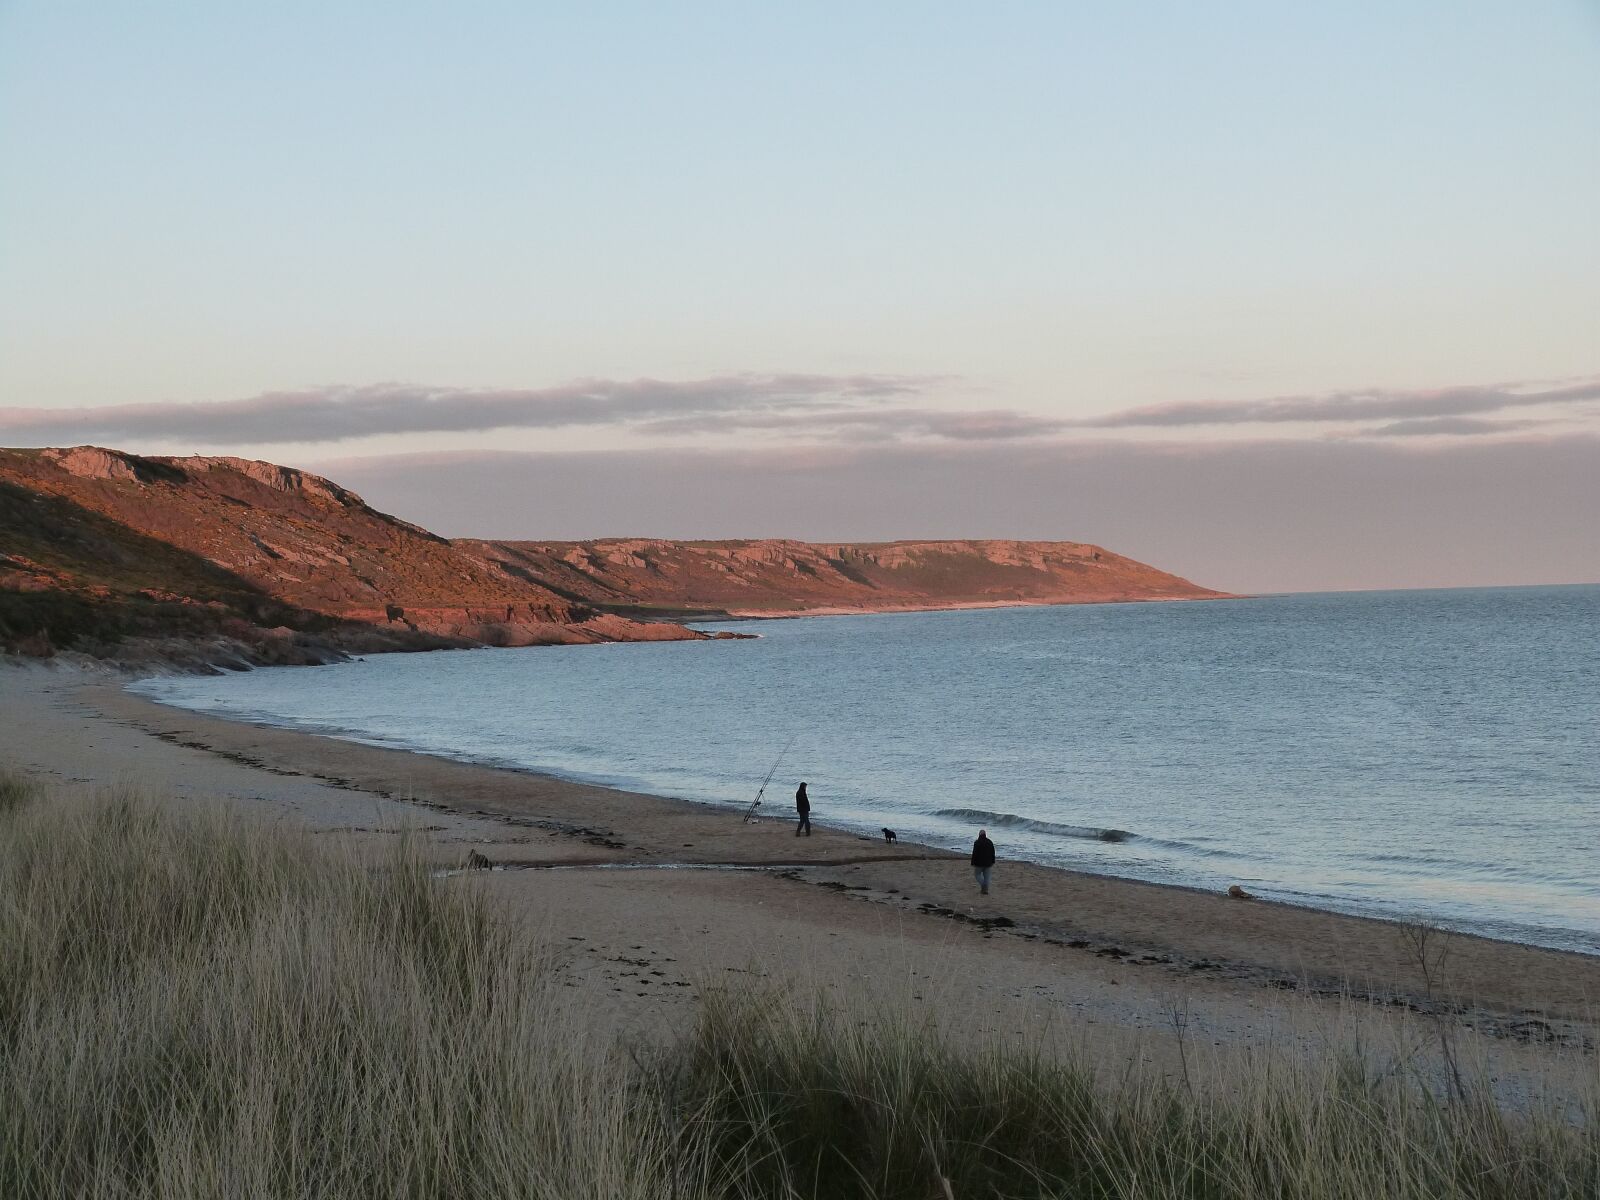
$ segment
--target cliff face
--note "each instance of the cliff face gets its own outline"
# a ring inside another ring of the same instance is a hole
[[[681,542],[641,539],[618,539],[586,542],[465,542],[474,552],[585,603],[661,611],[759,615],[1034,604],[1212,598],[1223,595],[1102,548],[1085,543],[984,540],[841,544],[815,544],[784,540]]]
[[[476,644],[519,645],[701,637],[675,624],[643,624],[588,607],[416,526],[374,510],[353,493],[323,478],[273,464],[218,457],[150,458],[87,446],[64,450],[0,452],[0,641],[39,653],[66,646],[115,657],[132,641],[170,636],[219,639],[218,656],[253,661],[302,661],[346,649],[394,649]]]

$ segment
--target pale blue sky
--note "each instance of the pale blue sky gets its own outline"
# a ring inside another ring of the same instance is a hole
[[[875,371],[959,374],[1017,404],[1104,409],[1149,401],[1383,384],[1414,386],[1595,371],[1600,277],[1600,9],[1592,3],[1100,4],[735,4],[51,3],[0,4],[4,387],[13,404],[226,399],[275,388],[388,381],[536,387],[575,377],[696,376],[736,370]]]
[[[1570,379],[1600,372],[1600,10],[1595,0],[1405,3],[890,4],[128,3],[0,2],[0,441],[67,440],[30,417],[7,439],[3,410],[223,401],[393,382],[438,389],[548,390],[576,379],[702,381],[743,373],[910,377],[917,407],[1074,421],[1144,405]],[[328,450],[286,410],[282,438],[224,447],[293,461],[414,451],[639,449],[660,439],[628,422],[492,430],[396,428]],[[129,428],[121,443],[152,451],[216,450],[216,439]],[[794,437],[747,429],[698,434],[733,449]],[[1564,412],[1551,434],[1593,431],[1594,406]],[[1198,443],[1235,433],[1197,428],[1184,435]],[[1325,429],[1279,427],[1276,436],[1325,436]]]

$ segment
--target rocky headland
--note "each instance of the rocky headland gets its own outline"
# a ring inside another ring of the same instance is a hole
[[[0,450],[0,650],[46,658],[62,652],[129,665],[209,669],[320,662],[358,653],[477,646],[515,646],[704,638],[679,622],[690,617],[856,612],[997,605],[1213,598],[1221,594],[1096,546],[1069,542],[965,541],[823,544],[776,540],[706,542],[622,539],[570,542],[451,540],[373,508],[336,482],[289,467],[227,456],[153,457],[87,446],[62,449]]]
[[[1056,541],[978,540],[903,541],[880,543],[811,543],[789,540],[685,541],[634,538],[571,542],[489,541],[458,542],[486,558],[590,604],[656,614],[762,616],[1044,604],[1218,598],[1224,595],[1092,544]]]

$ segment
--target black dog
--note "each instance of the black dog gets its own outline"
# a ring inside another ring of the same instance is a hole
[[[895,831],[885,827],[882,831],[886,843],[895,843],[898,839]]]

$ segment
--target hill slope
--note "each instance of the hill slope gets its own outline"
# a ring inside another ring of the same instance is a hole
[[[585,606],[409,523],[371,509],[358,496],[321,477],[271,464],[231,458],[151,458],[91,447],[64,450],[0,451],[0,641],[42,654],[58,646],[110,657],[141,657],[141,639],[214,639],[216,657],[254,662],[315,660],[343,650],[415,649],[472,644],[518,645],[702,637],[674,624],[644,624]],[[173,646],[144,647],[151,657],[170,657]]]
[[[611,539],[586,542],[463,542],[477,553],[581,602],[659,612],[757,615],[918,609],[1001,605],[1213,598],[1223,595],[1099,547],[1083,543],[986,540],[814,544],[785,540],[681,542],[646,539]]]
[[[349,652],[483,645],[520,645],[706,637],[669,621],[635,619],[717,614],[765,615],[1021,604],[1208,598],[1220,594],[1090,544],[1059,542],[976,541],[815,544],[779,540],[704,542],[616,539],[582,542],[449,541],[367,505],[358,496],[322,477],[269,463],[223,457],[147,458],[97,447],[0,451],[0,648],[46,656],[61,648],[118,660],[234,665],[320,661]]]

